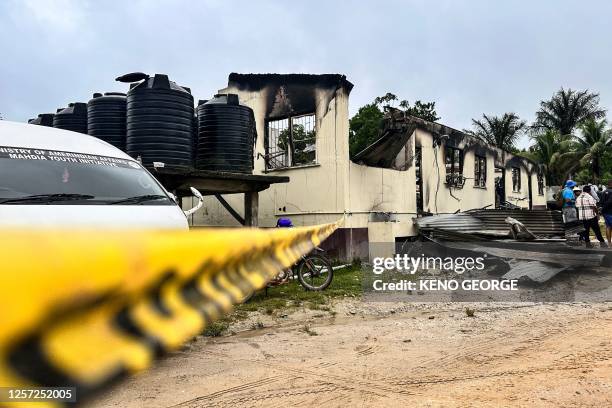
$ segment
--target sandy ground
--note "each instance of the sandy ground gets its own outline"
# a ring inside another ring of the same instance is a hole
[[[465,304],[415,304],[369,303],[353,300],[342,300],[334,305],[336,313],[301,311],[282,317],[257,315],[232,327],[234,334],[216,338],[198,338],[183,350],[163,359],[154,369],[123,383],[86,405],[97,407],[280,407],[296,406],[357,407],[384,406],[463,407],[483,406],[588,407],[612,407],[612,303],[586,304],[471,304],[476,316],[468,318],[464,310]],[[261,322],[265,327],[258,329],[254,322]]]

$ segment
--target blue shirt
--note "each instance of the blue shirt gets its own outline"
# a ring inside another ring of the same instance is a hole
[[[575,197],[574,193],[572,189],[565,187],[562,192],[563,203],[563,207],[574,207],[575,205]],[[567,199],[572,200],[569,202],[564,201]]]

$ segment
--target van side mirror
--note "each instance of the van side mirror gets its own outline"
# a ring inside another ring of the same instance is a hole
[[[196,189],[194,187],[190,187],[190,189],[193,195],[197,198],[198,198],[198,202],[196,206],[189,210],[184,211],[185,215],[188,216],[194,213],[202,207],[204,198],[202,194]]]

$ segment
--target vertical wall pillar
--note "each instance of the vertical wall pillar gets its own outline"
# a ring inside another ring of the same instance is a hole
[[[258,227],[258,216],[259,196],[257,191],[252,191],[250,192],[246,192],[244,198],[244,202],[245,226]]]

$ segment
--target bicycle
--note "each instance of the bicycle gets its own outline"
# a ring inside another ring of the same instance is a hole
[[[314,291],[321,291],[326,289],[331,283],[333,279],[333,268],[328,258],[324,255],[325,251],[319,247],[315,247],[315,249],[310,253],[301,257],[299,261],[288,269],[283,271],[267,285],[266,289],[269,287],[277,286],[288,283],[292,279],[297,279],[302,286],[307,290]]]

